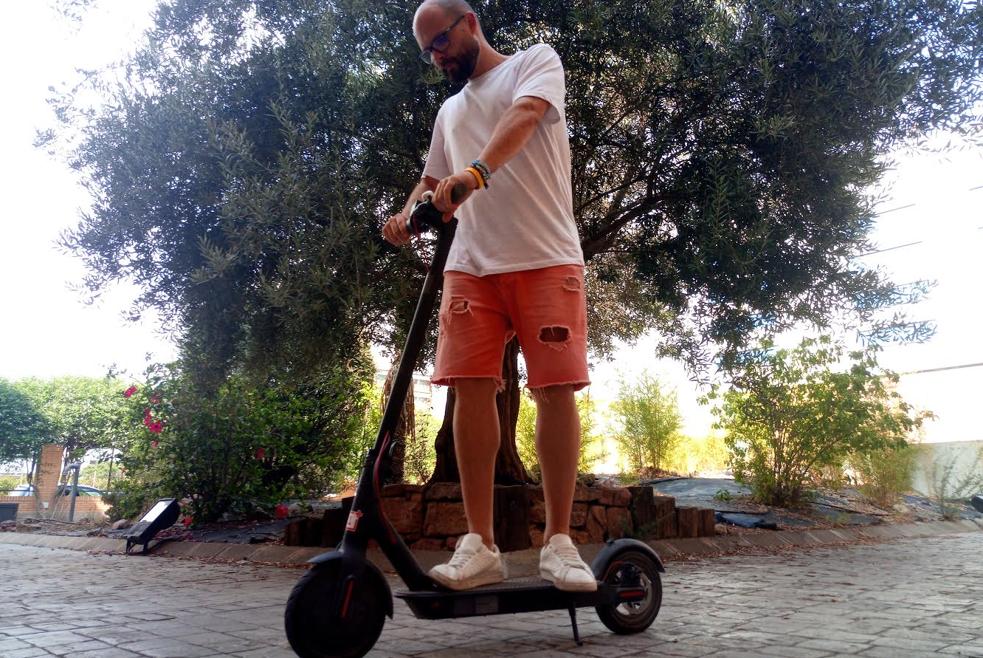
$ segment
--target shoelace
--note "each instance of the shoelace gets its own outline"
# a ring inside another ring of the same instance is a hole
[[[461,550],[455,552],[448,564],[449,567],[460,569],[477,553],[475,551],[467,550]]]
[[[565,567],[572,569],[576,569],[587,570],[586,565],[581,559],[576,547],[571,545],[563,545],[559,547],[554,546],[553,551],[558,556]]]

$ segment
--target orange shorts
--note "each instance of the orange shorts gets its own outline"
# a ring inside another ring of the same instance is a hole
[[[435,368],[432,384],[453,386],[455,380],[461,378],[493,378],[502,387],[502,366],[505,344],[516,335],[526,363],[529,389],[570,384],[577,390],[589,384],[586,349],[587,325],[582,265],[561,265],[546,268],[478,277],[458,271],[445,272],[439,319],[439,333]]]

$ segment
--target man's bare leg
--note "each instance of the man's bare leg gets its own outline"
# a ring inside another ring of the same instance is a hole
[[[533,396],[537,405],[536,434],[536,445],[541,469],[546,511],[546,524],[543,541],[547,543],[554,534],[569,534],[573,500],[575,488],[580,445],[580,424],[573,386],[563,385],[534,389]]]
[[[463,378],[455,381],[456,394],[453,425],[456,456],[460,476],[463,500],[468,523],[469,532],[481,535],[484,544],[490,549],[494,544],[493,521],[493,494],[495,462],[500,442],[500,433],[496,400],[497,384],[494,379],[480,378]]]

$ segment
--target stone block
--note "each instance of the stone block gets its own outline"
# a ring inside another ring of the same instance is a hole
[[[541,548],[544,544],[544,529],[537,526],[531,526],[529,530],[530,541],[533,548]]]
[[[598,499],[601,504],[608,506],[628,507],[632,498],[631,493],[627,488],[621,487],[600,487],[598,490]]]
[[[590,503],[599,501],[601,496],[601,489],[597,487],[589,487],[578,481],[575,488],[574,497],[575,502],[585,502]]]
[[[606,522],[608,534],[607,538],[620,538],[631,535],[633,531],[631,515],[627,507],[606,507]]]
[[[678,528],[675,507],[675,498],[668,496],[653,496],[653,504],[655,508],[655,524],[651,536],[658,539],[663,539],[674,538],[678,536]]]
[[[695,538],[699,536],[699,529],[700,525],[699,516],[699,508],[686,506],[682,507],[676,507],[676,517],[678,532],[678,536],[682,538]]]
[[[343,535],[354,497],[346,497],[342,499],[340,507],[330,508],[325,510],[322,518],[322,533],[320,541],[317,545],[324,547],[330,547],[337,546],[340,542]]]
[[[711,537],[715,535],[715,514],[713,509],[701,509],[699,511],[699,521],[698,536],[703,537]]]
[[[588,507],[586,503],[574,503],[572,509],[570,524],[573,527],[581,528],[585,527],[587,521]]]
[[[533,523],[546,523],[546,513],[545,502],[542,500],[530,500],[529,521]]]
[[[571,533],[570,535],[573,542],[578,545],[597,543],[592,541],[590,533],[588,531],[579,529],[571,529]]]
[[[607,523],[606,508],[601,505],[594,505],[590,507],[587,519],[586,528],[590,543],[597,543],[602,542],[606,539],[607,533]]]
[[[400,497],[404,495],[404,488],[406,485],[401,483],[397,484],[389,484],[382,487],[381,494],[382,498],[396,497]]]
[[[406,499],[401,496],[390,498],[386,497],[381,500],[383,512],[398,533],[403,536],[404,541],[413,542],[421,536],[424,514],[424,505],[422,500],[414,500]]]
[[[631,499],[629,506],[632,513],[633,522],[636,527],[642,527],[654,522],[655,518],[654,493],[651,486],[634,486],[627,488]]]
[[[441,501],[445,500],[458,501],[462,500],[461,488],[459,483],[451,482],[437,482],[432,484],[424,490],[424,499],[428,501]]]
[[[423,534],[427,537],[441,537],[462,535],[467,533],[468,528],[463,503],[457,502],[432,502],[426,508]]]

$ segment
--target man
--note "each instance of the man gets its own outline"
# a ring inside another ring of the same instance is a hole
[[[485,39],[474,11],[464,0],[425,0],[415,13],[413,29],[424,59],[441,69],[450,80],[467,85],[447,100],[439,111],[423,176],[401,212],[388,219],[382,235],[395,246],[409,242],[406,219],[413,202],[430,189],[438,209],[461,220],[446,265],[434,383],[456,387],[454,437],[469,532],[459,540],[452,560],[431,570],[430,576],[450,589],[465,589],[506,579],[504,562],[493,540],[493,469],[500,439],[495,395],[502,385],[502,362],[505,343],[517,335],[528,369],[528,385],[537,404],[537,450],[541,466],[547,517],[540,566],[541,575],[565,591],[595,591],[597,582],[568,536],[578,461],[580,428],[574,393],[589,383],[586,356],[586,307],[583,286],[583,257],[573,216],[569,149],[564,110],[565,89],[562,65],[554,50],[543,43],[508,57],[496,52]],[[460,183],[469,191],[458,204],[452,203],[449,192]]]

